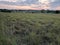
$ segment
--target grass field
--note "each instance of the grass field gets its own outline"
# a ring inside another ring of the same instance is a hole
[[[36,13],[18,13],[20,12],[14,13],[6,13],[0,12],[0,45],[60,45],[60,14],[50,14]]]

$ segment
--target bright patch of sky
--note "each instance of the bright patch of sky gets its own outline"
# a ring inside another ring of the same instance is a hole
[[[54,0],[39,0],[39,2],[44,3],[48,3],[56,1]]]

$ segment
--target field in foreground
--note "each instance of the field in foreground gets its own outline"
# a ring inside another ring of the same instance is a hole
[[[0,12],[0,45],[60,45],[60,14],[48,14],[34,13],[4,13]]]

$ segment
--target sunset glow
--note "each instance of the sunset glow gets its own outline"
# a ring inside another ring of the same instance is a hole
[[[0,8],[5,9],[31,9],[35,10],[38,9],[36,10],[47,9],[54,9],[52,8],[56,9],[55,8],[60,10],[60,1],[58,0],[2,0],[4,1],[0,0]],[[51,6],[54,5],[55,4],[55,6]],[[58,1],[58,5],[57,3]]]

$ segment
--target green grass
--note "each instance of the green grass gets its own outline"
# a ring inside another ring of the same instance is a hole
[[[20,12],[14,13],[6,13],[0,12],[0,45],[60,45],[60,14],[50,14],[36,13],[18,13]]]

